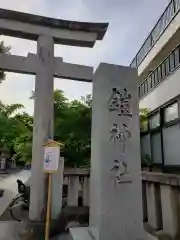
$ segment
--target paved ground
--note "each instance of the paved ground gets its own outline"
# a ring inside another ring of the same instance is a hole
[[[49,240],[70,240],[69,234],[63,234],[63,235],[56,237],[55,237]]]
[[[6,222],[8,221],[4,222],[0,222],[0,240],[19,240],[18,237],[18,232],[15,230],[19,228],[19,224],[18,222],[10,221]]]
[[[9,205],[12,200],[17,194],[18,191],[17,186],[16,180],[19,179],[26,183],[30,176],[30,171],[26,170],[21,170],[23,171],[16,172],[9,174],[0,174],[0,189],[4,189],[4,192],[3,197],[0,198],[0,216],[1,216]],[[10,216],[8,215],[7,221],[1,221],[4,219],[0,219],[0,240],[18,240],[17,233],[16,229],[18,229],[19,223],[11,220]]]
[[[20,172],[4,176],[5,175],[0,175],[0,189],[4,189],[4,192],[3,197],[0,198],[0,217],[2,214],[9,205],[12,200],[16,195],[18,191],[17,186],[16,180],[19,179],[20,179],[24,182],[25,182],[29,179],[30,175],[30,171],[28,170],[22,170]]]
[[[15,180],[20,179],[24,182],[25,182],[29,179],[30,175],[30,171],[28,170],[22,170],[22,171],[8,175],[6,174],[1,174],[0,177],[0,189],[5,189],[4,195],[0,200],[0,240],[20,240],[20,239],[18,235],[18,231],[21,226],[19,222],[12,221],[10,217],[9,212],[7,211],[1,216],[4,211],[9,205],[13,197],[15,197],[17,193],[17,184]],[[51,240],[70,240],[69,235],[70,234],[64,234],[57,237],[52,238]],[[157,239],[151,236],[147,239],[150,240],[155,240]]]
[[[4,221],[6,222],[1,221],[0,224],[0,240],[21,240],[23,239],[19,236],[19,232],[22,226],[21,227],[21,223],[13,221]],[[49,239],[51,240],[70,240],[69,235],[70,234],[62,234],[62,235],[52,238]]]
[[[21,228],[21,223],[12,220],[9,211],[5,211],[9,205],[12,199],[12,198],[16,196],[18,191],[17,186],[16,180],[20,178],[23,182],[27,182],[30,176],[30,171],[28,170],[22,170],[22,171],[9,174],[0,174],[0,189],[4,189],[5,190],[4,194],[2,198],[0,198],[0,240],[20,240],[18,234],[19,228]],[[62,235],[54,238],[51,240],[69,240],[69,238],[68,234],[64,234]]]

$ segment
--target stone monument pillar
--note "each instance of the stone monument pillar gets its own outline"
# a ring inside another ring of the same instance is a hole
[[[135,240],[142,239],[143,234],[142,200],[140,171],[141,167],[140,152],[139,112],[138,102],[138,77],[137,70],[132,68],[113,65],[102,63],[96,71],[93,84],[92,129],[91,181],[90,190],[91,188],[90,213],[90,226],[97,239],[104,240],[112,239],[117,240],[121,239],[126,240]]]
[[[38,221],[42,220],[44,209],[45,211],[45,175],[43,172],[43,166],[42,168],[44,152],[42,145],[44,143],[49,139],[53,139],[53,123],[54,119],[53,112],[54,105],[53,102],[54,84],[53,77],[54,71],[53,67],[54,59],[54,42],[53,37],[47,35],[43,35],[38,38],[37,47],[37,63],[38,63],[36,76],[35,89],[35,102],[34,113],[33,136],[32,164],[31,172],[32,171],[31,185],[30,206],[29,218],[33,221]]]
[[[92,125],[91,150],[91,169],[90,192],[90,225],[88,229],[71,229],[70,232],[74,239],[116,240],[141,240],[147,239],[143,227],[142,206],[141,177],[140,173],[141,169],[140,150],[139,112],[138,101],[138,77],[137,70],[132,68],[102,63],[96,71],[93,81]]]

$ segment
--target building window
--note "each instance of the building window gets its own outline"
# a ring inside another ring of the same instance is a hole
[[[141,93],[143,97],[145,93],[144,88],[144,82],[141,86]]]
[[[180,63],[180,47],[177,47],[174,52],[175,58],[175,67],[177,67]]]
[[[161,135],[159,131],[158,132],[152,133],[151,138],[152,155],[153,162],[158,164],[162,164],[162,154],[161,139]]]
[[[148,83],[148,91],[149,89],[149,92],[152,87],[152,77],[151,76],[147,79]]]
[[[148,92],[148,83],[147,79],[144,83],[145,93],[146,95]]]
[[[150,128],[150,129],[154,129],[160,126],[160,116],[159,112],[149,118]]]
[[[151,76],[152,80],[152,87],[154,87],[155,83],[155,75],[153,71]]]
[[[164,109],[164,121],[167,122],[171,121],[177,118],[178,118],[178,104],[177,102],[169,106]]]
[[[148,121],[149,120],[145,119],[141,121],[140,124],[140,130],[141,132],[145,132],[148,131]]]
[[[166,128],[163,128],[163,133],[164,157],[164,161],[165,165],[179,165],[180,167],[180,157],[179,159],[180,153],[180,149],[179,145],[180,139],[180,131],[179,124],[176,124]]]
[[[162,64],[162,78],[163,80],[166,76],[166,66],[164,61]]]
[[[174,50],[170,55],[170,59],[169,57],[170,61],[170,71],[173,71],[175,67],[175,61],[174,54]]]
[[[169,61],[169,57],[165,60],[166,72],[166,77],[170,72],[170,66]]]
[[[161,67],[160,65],[157,70],[158,72],[158,81],[159,83],[162,79],[162,76]]]
[[[141,92],[141,84],[138,88],[138,93],[140,99],[142,97]]]
[[[158,77],[158,73],[157,68],[154,72],[154,84],[156,85],[159,81]]]
[[[180,8],[180,0],[175,0],[175,12],[177,12]]]
[[[147,155],[151,157],[151,145],[150,138],[150,134],[148,133],[149,134],[145,134],[141,135],[141,155],[143,159],[145,155],[146,157]]]
[[[139,87],[139,96],[140,98],[144,96],[145,92],[144,94],[144,83],[142,83]]]

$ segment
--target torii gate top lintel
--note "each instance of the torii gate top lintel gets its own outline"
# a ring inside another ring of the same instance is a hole
[[[108,27],[108,23],[96,23],[84,22],[72,21],[57,19],[25,13],[10,10],[2,9],[0,7],[0,24],[1,34],[32,40],[37,40],[38,36],[46,34],[51,35],[54,39],[55,43],[67,45],[86,47],[93,47],[97,39],[98,40],[102,40],[105,34]]]
[[[58,43],[68,45],[86,47],[91,47],[95,44],[96,40],[102,40],[109,24],[105,23],[86,23],[60,20],[44,17],[8,10],[0,9],[0,34],[33,40],[37,41],[37,54],[30,54],[26,57],[4,54],[0,54],[0,70],[11,71],[21,73],[36,75],[35,80],[35,96],[34,111],[33,134],[32,163],[31,174],[32,174],[29,218],[33,221],[40,221],[45,208],[44,203],[45,191],[44,174],[42,170],[43,154],[42,144],[49,139],[53,139],[53,135],[54,129],[53,125],[54,119],[54,77],[72,79],[81,81],[92,82],[93,80],[93,67],[68,63],[64,63],[62,58],[54,57],[54,43]],[[56,205],[61,205],[58,198]]]

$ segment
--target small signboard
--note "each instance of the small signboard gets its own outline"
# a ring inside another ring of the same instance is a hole
[[[52,140],[51,140],[44,144],[43,143],[44,148],[44,152],[43,169],[44,171],[49,173],[54,172],[56,172],[58,170],[60,155],[60,145],[63,145]]]
[[[49,231],[50,221],[51,209],[52,191],[52,173],[57,171],[58,169],[60,158],[60,146],[63,146],[63,144],[56,142],[52,140],[49,140],[49,141],[43,144],[42,146],[44,146],[44,152],[43,167],[44,171],[48,174],[48,195],[47,204],[46,217],[45,236],[45,240],[49,240]]]

